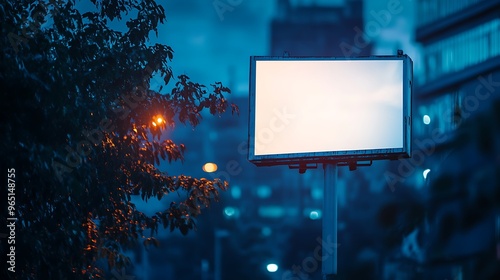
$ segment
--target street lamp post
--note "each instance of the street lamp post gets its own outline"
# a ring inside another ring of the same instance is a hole
[[[324,280],[332,280],[337,274],[337,221],[338,217],[337,212],[337,186],[338,168],[337,163],[324,163],[324,201],[323,209],[324,213],[322,221],[322,236],[323,240],[330,240],[335,245],[330,252],[330,250],[323,250],[323,257],[322,272]]]
[[[214,240],[215,245],[214,252],[214,263],[215,261],[214,268],[214,280],[221,280],[221,257],[222,253],[221,248],[221,239],[225,237],[229,236],[229,232],[226,230],[215,229],[215,233]]]

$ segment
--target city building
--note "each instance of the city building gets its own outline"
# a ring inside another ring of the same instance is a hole
[[[421,75],[415,77],[413,117],[413,157],[410,161],[423,179],[415,183],[425,196],[425,221],[403,245],[402,254],[409,262],[403,266],[400,259],[400,272],[386,273],[385,279],[414,279],[401,271],[410,268],[423,279],[490,279],[491,275],[498,275],[499,208],[488,194],[498,192],[498,183],[492,175],[499,165],[499,161],[491,161],[496,150],[495,145],[488,145],[488,141],[499,142],[494,133],[484,137],[484,131],[498,131],[498,123],[491,119],[486,118],[500,95],[500,2],[495,0],[418,0],[417,5],[418,9],[416,39],[421,46],[421,59],[415,62]]]
[[[335,4],[327,5],[314,1],[306,3],[302,1],[278,0],[277,11],[275,19],[271,22],[271,51],[270,55],[277,56],[282,56],[285,52],[292,56],[357,56],[370,55],[372,47],[370,43],[359,37],[362,36],[364,24],[363,15],[363,1],[359,0],[348,0],[339,2],[334,0]]]
[[[416,100],[417,105],[415,117],[419,118],[414,124],[416,136],[424,135],[433,129],[437,129],[442,133],[452,132],[463,119],[485,108],[491,100],[482,100],[496,95],[498,83],[489,85],[485,84],[495,80],[493,76],[497,77],[500,65],[500,2],[492,0],[472,0],[448,1],[420,0],[418,4],[418,17],[419,21],[416,33],[416,39],[422,46],[422,61],[417,62],[422,66],[422,75],[416,77]],[[494,93],[489,96],[488,91]]]

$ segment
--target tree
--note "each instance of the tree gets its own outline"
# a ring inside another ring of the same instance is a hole
[[[110,268],[126,266],[129,261],[122,252],[143,238],[145,245],[158,243],[154,237],[160,226],[185,233],[195,228],[195,218],[218,197],[218,192],[228,187],[226,182],[182,175],[176,176],[158,170],[159,160],[182,161],[186,147],[163,137],[162,131],[173,129],[176,122],[193,126],[199,125],[202,111],[207,110],[213,115],[223,114],[229,107],[234,114],[239,109],[224,98],[231,91],[218,81],[209,87],[191,81],[186,75],[180,75],[172,86],[173,72],[169,65],[174,53],[169,46],[149,43],[149,37],[166,19],[164,8],[153,0],[91,1],[93,10],[85,13],[78,11],[73,0],[5,1],[0,10],[2,22],[0,87],[3,140],[0,151],[4,164],[3,173],[13,168],[15,189],[2,189],[2,197],[7,197],[7,192],[15,193],[15,205],[2,207],[2,220],[16,216],[15,273],[8,273],[9,278],[36,279],[96,278],[103,276],[103,269],[95,263],[105,258]],[[144,201],[155,197],[159,200],[172,193],[183,193],[184,199],[172,202],[164,211],[148,216],[138,210],[131,200],[132,196],[140,196]],[[168,93],[152,90],[151,82],[161,78],[164,87],[170,86]],[[126,23],[126,31],[113,30],[108,23],[118,20]],[[2,241],[2,255],[9,253],[10,245]]]
[[[498,255],[498,248],[500,237],[498,230],[500,213],[500,134],[500,100],[492,87],[492,96],[482,102],[483,109],[476,112],[468,111],[468,105],[456,110],[453,116],[457,128],[449,139],[436,147],[436,155],[433,159],[435,168],[430,172],[428,212],[428,223],[434,227],[434,235],[429,234],[425,246],[431,248],[429,253],[435,262],[445,259],[453,261],[453,265],[463,265],[464,269],[461,273],[464,278],[485,279],[498,279],[500,275],[500,269]],[[453,240],[458,240],[463,245],[457,248],[451,246]],[[492,75],[494,81],[498,79],[498,72]],[[470,94],[464,100],[477,96]],[[480,230],[486,227],[489,231]]]

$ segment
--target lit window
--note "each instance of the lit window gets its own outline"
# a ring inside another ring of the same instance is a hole
[[[311,189],[311,196],[313,199],[317,199],[318,200],[323,198],[323,190],[320,188],[314,187],[312,188]]]
[[[280,218],[284,216],[285,214],[285,210],[283,207],[279,206],[261,206],[260,208],[259,206],[258,212],[260,217],[269,218]]]
[[[241,198],[241,188],[239,186],[235,185],[230,188],[231,195],[234,199],[238,199]]]
[[[265,185],[262,185],[257,188],[257,196],[260,198],[267,198],[271,196],[272,192],[271,188],[269,186]]]
[[[267,227],[263,227],[261,231],[261,233],[263,236],[267,236],[266,237],[271,235],[272,233],[272,232],[271,228]]]

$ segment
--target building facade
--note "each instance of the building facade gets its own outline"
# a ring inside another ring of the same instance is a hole
[[[426,215],[425,226],[420,227],[414,248],[406,251],[406,256],[417,263],[419,273],[426,279],[490,279],[498,275],[498,251],[500,211],[497,203],[487,194],[498,192],[499,183],[493,174],[499,169],[500,162],[490,155],[497,153],[498,147],[488,142],[498,142],[498,137],[491,131],[498,131],[499,124],[488,116],[495,114],[500,94],[500,2],[495,0],[421,0],[417,2],[418,9],[416,39],[421,46],[422,54],[419,60],[421,75],[415,77],[413,117],[413,162],[416,168],[425,172],[426,179],[420,185],[426,197]]]
[[[497,77],[500,65],[500,2],[492,0],[462,0],[458,1],[430,0],[420,0],[418,4],[418,26],[416,32],[416,40],[422,47],[421,64],[423,75],[416,77],[416,89],[417,117],[429,116],[424,123],[420,121],[414,122],[417,136],[424,135],[434,128],[443,133],[452,132],[462,120],[471,114],[485,108],[487,101],[477,105],[470,95],[477,94],[476,99],[482,102],[487,94],[483,91],[497,92],[498,83],[490,85],[485,85],[485,79],[490,81],[494,80],[490,75]],[[480,85],[484,85],[484,90],[475,90]]]
[[[293,56],[363,56],[371,54],[372,45],[367,41],[360,38],[362,36],[364,24],[363,15],[363,1],[359,0],[347,0],[341,4],[325,6],[314,2],[306,4],[300,2],[288,0],[278,0],[277,10],[277,15],[271,24],[271,55],[276,56],[281,56],[286,52]]]

